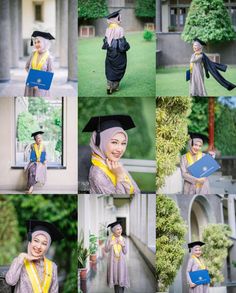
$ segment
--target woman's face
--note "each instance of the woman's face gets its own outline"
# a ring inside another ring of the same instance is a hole
[[[123,155],[126,149],[127,145],[127,141],[125,135],[122,133],[117,133],[111,138],[106,147],[106,155],[109,160],[112,161],[116,162],[120,160],[120,159]]]
[[[40,257],[45,255],[48,245],[48,241],[46,237],[47,236],[42,235],[38,235],[34,237],[33,238],[31,242],[31,254],[35,257]]]
[[[40,51],[42,49],[42,45],[40,39],[36,38],[34,41],[34,46],[37,51]]]
[[[116,237],[117,235],[117,237],[121,236],[122,232],[122,228],[119,224],[118,226],[114,228],[114,233]]]
[[[202,253],[201,248],[200,246],[196,246],[195,248],[194,246],[194,253],[193,253],[196,257],[200,257]]]
[[[196,154],[201,150],[202,144],[200,141],[195,141],[197,142],[194,142],[192,147],[191,148],[192,153],[195,154]]]
[[[193,45],[193,51],[196,52],[202,52],[202,50],[198,45],[194,44]]]
[[[38,143],[38,145],[42,143],[42,135],[38,135],[35,137],[35,141],[37,145]]]

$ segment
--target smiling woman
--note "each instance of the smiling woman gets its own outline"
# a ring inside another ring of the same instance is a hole
[[[201,159],[205,154],[201,151],[204,141],[206,138],[206,136],[200,134],[192,133],[190,135],[191,139],[189,141],[189,151],[181,157],[181,165],[180,165],[182,176],[184,180],[183,194],[208,194],[210,193],[210,189],[209,185],[208,178],[205,177],[197,178],[191,175],[188,171],[188,167],[193,164],[197,161]],[[209,151],[209,154],[213,157],[215,157],[215,153],[213,151]]]
[[[14,293],[26,293],[37,292],[58,293],[58,286],[57,267],[55,263],[45,257],[45,255],[49,249],[52,241],[60,241],[63,237],[62,233],[51,223],[43,221],[34,220],[30,220],[27,222],[28,234],[28,242],[27,253],[20,253],[19,256],[14,259],[6,276],[6,281],[10,286],[15,286]]]
[[[111,115],[109,116],[104,116],[92,117],[85,127],[83,132],[93,132],[90,142],[90,146],[92,151],[92,165],[89,173],[90,193],[93,194],[131,194],[129,195],[140,193],[139,188],[128,172],[120,162],[121,159],[126,149],[128,141],[128,134],[124,131],[135,127],[134,123],[131,117],[127,115]]]

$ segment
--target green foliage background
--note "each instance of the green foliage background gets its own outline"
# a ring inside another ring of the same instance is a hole
[[[215,144],[216,148],[220,151],[222,156],[231,155],[236,155],[236,108],[232,106],[232,97],[221,99],[215,97]],[[197,97],[192,97],[192,110],[189,116],[189,123],[188,128],[190,132],[196,132],[208,135],[208,99],[201,98]]]
[[[231,20],[224,2],[223,0],[192,0],[191,2],[190,9],[188,13],[184,29],[182,35],[183,40],[188,42],[192,42],[195,37],[197,37],[204,41],[208,43],[220,42],[234,40],[236,36],[236,34],[233,28]]]
[[[0,249],[0,266],[2,265],[9,264],[17,254],[19,250],[19,242],[20,238],[18,228],[18,223],[16,211],[12,202],[7,198],[3,196],[0,196]]]
[[[53,222],[63,233],[65,237],[61,242],[55,244],[55,257],[53,260],[58,265],[59,273],[65,273],[67,278],[64,284],[62,291],[64,293],[77,293],[77,212],[77,196],[71,195],[0,195],[0,203],[6,202],[10,214],[8,218],[3,218],[1,212],[1,219],[4,220],[5,226],[14,227],[14,234],[12,231],[12,241],[11,239],[11,235],[8,235],[12,244],[11,248],[13,251],[9,253],[9,245],[1,246],[0,255],[1,260],[5,254],[10,256],[4,261],[5,265],[10,263],[15,256],[26,249],[23,244],[26,239],[27,231],[26,232],[25,222],[30,219],[38,219]],[[15,220],[13,211],[15,210]],[[18,244],[22,243],[21,248]],[[20,241],[18,236],[20,236]],[[6,210],[5,213],[7,215]]]
[[[163,292],[172,284],[177,273],[182,263],[184,257],[185,251],[183,247],[182,247],[185,242],[185,235],[187,231],[187,227],[174,200],[164,195],[158,195],[156,201],[156,244],[156,265],[157,281],[158,291]]]
[[[187,117],[190,113],[191,109],[191,99],[188,97],[157,97],[156,114],[156,149],[157,171],[156,183],[157,185],[157,190],[163,186],[164,184],[165,177],[172,174],[176,168],[177,163],[179,163],[179,156],[180,152],[184,147],[188,138],[187,129],[188,121]]]
[[[222,273],[223,266],[227,256],[229,247],[231,246],[233,242],[230,239],[232,233],[230,227],[224,224],[210,224],[204,229],[203,234],[203,242],[207,243],[202,247],[203,253],[204,262],[208,269],[211,279],[211,285],[215,285],[224,281],[224,277]]]
[[[136,1],[135,13],[137,17],[146,18],[154,18],[155,16],[156,11],[155,0],[136,0],[135,3]]]
[[[95,19],[104,17],[109,14],[108,13],[107,2],[106,0],[95,0],[97,1],[91,0],[78,0],[78,14],[79,18],[88,19]]]
[[[79,98],[79,145],[89,145],[91,133],[83,133],[82,130],[92,116],[120,114],[127,114],[131,116],[134,121],[136,128],[128,130],[129,140],[127,149],[124,156],[125,158],[144,159],[154,159],[155,155],[155,145],[154,140],[155,126],[153,122],[155,118],[155,102],[154,98],[114,98],[111,104],[111,97],[106,98],[99,98],[99,100],[90,98]]]

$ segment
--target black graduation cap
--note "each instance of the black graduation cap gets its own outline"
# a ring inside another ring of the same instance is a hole
[[[205,245],[205,243],[201,241],[193,241],[195,242],[188,243],[189,252],[192,250],[190,249],[196,246],[201,246]]]
[[[190,137],[192,140],[192,146],[193,144],[193,139],[197,138],[202,139],[203,143],[208,143],[209,141],[208,135],[207,137],[206,135],[199,133],[189,132]]]
[[[95,131],[97,132],[95,145],[99,146],[100,144],[100,132],[101,132],[107,129],[115,127],[120,127],[125,130],[127,130],[136,127],[132,119],[129,115],[108,115],[106,116],[101,116],[91,117],[89,121],[86,125],[82,131],[83,132],[91,132]]]
[[[40,134],[44,134],[44,132],[42,131],[38,131],[33,133],[32,132],[31,137],[35,137],[34,138],[38,135]]]
[[[38,37],[42,37],[49,40],[55,39],[50,33],[46,32],[38,31],[34,31],[31,36],[31,42],[31,46],[33,46],[33,38],[32,40],[33,36],[34,38]]]
[[[207,44],[203,41],[196,37],[196,39],[195,37],[193,41],[195,41],[199,42],[202,46],[206,46]]]
[[[121,9],[118,10],[111,13],[107,16],[105,17],[108,19],[117,17],[120,13]]]
[[[107,227],[107,228],[111,227],[112,228],[117,225],[120,224],[121,226],[121,222],[120,221],[116,221],[112,223],[110,223]]]
[[[57,228],[53,223],[45,222],[47,221],[33,220],[32,219],[26,222],[28,234],[28,240],[31,241],[32,239],[32,234],[33,232],[41,230],[47,232],[50,236],[52,241],[58,241],[64,238],[64,236]]]

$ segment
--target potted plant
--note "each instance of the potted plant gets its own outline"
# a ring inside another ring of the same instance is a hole
[[[92,262],[96,262],[96,256],[97,258],[96,254],[98,247],[98,239],[96,235],[92,234],[90,234],[89,239],[89,244],[90,242],[89,246],[90,260]]]
[[[228,252],[228,248],[233,244],[229,237],[231,236],[231,231],[229,226],[224,224],[210,224],[204,229],[203,236],[203,242],[207,243],[203,248],[203,257],[206,265],[209,271],[209,274],[211,278],[211,282],[210,287],[211,285],[209,292],[220,293],[226,293],[227,291],[226,287],[219,285],[224,281],[224,277],[222,271]]]
[[[80,272],[80,276],[81,280],[85,280],[87,276],[87,270],[86,266],[87,258],[89,255],[89,250],[86,248],[84,248],[84,244],[83,243],[84,239],[82,238],[78,243],[78,268]]]

